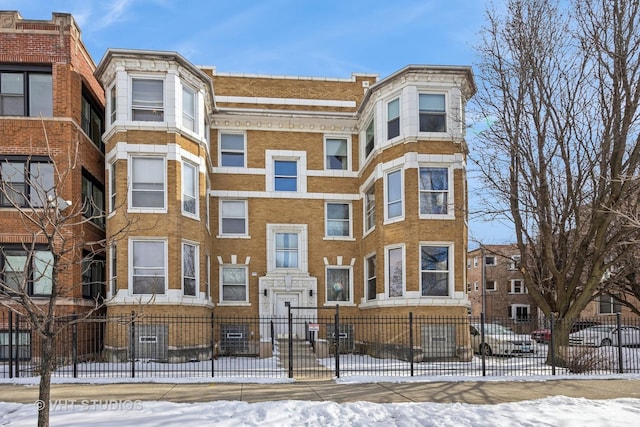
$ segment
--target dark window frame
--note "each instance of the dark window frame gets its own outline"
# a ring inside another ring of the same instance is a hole
[[[4,114],[1,104],[0,107],[0,116],[38,117],[40,113],[31,113],[31,82],[29,78],[30,75],[47,75],[51,77],[51,115],[42,115],[46,117],[53,117],[53,75],[51,66],[26,65],[12,64],[2,64],[0,67],[0,105],[2,102],[2,98],[3,98],[1,86],[2,74],[6,73],[17,74],[22,74],[23,78],[22,84],[23,86],[22,96],[23,100],[23,113],[18,115],[12,114]]]
[[[26,256],[29,263],[26,267],[27,281],[27,294],[31,297],[40,297],[49,298],[52,293],[34,293],[34,283],[38,278],[36,275],[36,264],[37,258],[35,252],[48,252],[52,255],[45,245],[34,245],[32,248],[28,248],[22,245],[12,244],[7,244],[0,246],[0,276],[3,284],[7,284],[5,277],[6,260],[5,259],[7,253],[18,254]],[[11,296],[17,295],[16,293],[2,289],[0,291],[0,295]],[[53,266],[52,264],[48,266],[50,273]],[[28,249],[32,249],[34,253],[30,254]]]
[[[42,208],[44,204],[45,200],[37,200],[38,193],[32,184],[31,169],[31,164],[43,164],[54,165],[50,158],[39,156],[0,156],[0,185],[2,185],[3,179],[2,166],[11,163],[24,163],[23,172],[24,181],[23,182],[24,188],[20,194],[22,196],[23,203],[17,204],[19,208]],[[0,197],[0,207],[9,208],[15,207],[7,199],[6,195],[2,194]],[[53,196],[48,192],[54,190],[55,184],[55,171],[54,169],[52,178],[53,183],[53,187],[47,190],[47,196]],[[42,201],[43,205],[37,203]]]

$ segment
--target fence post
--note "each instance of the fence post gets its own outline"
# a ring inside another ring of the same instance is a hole
[[[19,362],[20,356],[20,315],[16,313],[15,320],[15,333],[13,345],[15,347],[16,351],[15,357],[13,358],[14,366],[14,376],[17,378],[21,375],[19,374],[20,370],[20,366]],[[33,341],[32,343],[33,336],[31,336],[30,347],[29,351],[31,352],[33,348]]]
[[[288,311],[288,358],[289,367],[288,368],[288,377],[293,379],[293,337],[292,339],[293,322],[290,302],[286,301],[285,304],[287,305]]]
[[[550,360],[552,368],[552,375],[556,375],[555,349],[555,342],[554,338],[555,334],[554,328],[556,320],[555,315],[551,312],[550,333],[550,341],[548,345],[548,351],[550,351]]]
[[[212,352],[211,359],[211,376],[214,377],[214,372],[215,374],[214,367],[214,362],[217,357],[215,338],[215,337],[214,314],[212,310],[211,317],[211,348]]]
[[[13,313],[10,309],[8,312],[8,346],[9,354],[8,352],[9,370],[9,378],[13,378]]]
[[[135,349],[135,312],[133,311],[131,312],[130,333],[130,344],[131,348],[130,352],[131,356],[131,377],[134,378],[135,376],[135,360],[136,356]]]
[[[274,327],[274,323],[272,319],[270,322],[270,328],[272,351],[273,352],[275,348],[275,340],[274,336],[275,332]]]
[[[340,376],[340,344],[339,346],[340,338],[340,331],[339,310],[339,306],[340,305],[336,304],[335,323],[334,327],[335,343],[336,343],[335,348],[335,355],[336,377],[339,378]]]
[[[479,347],[481,357],[482,375],[483,377],[486,376],[486,371],[485,348],[485,336],[484,332],[485,326],[485,313],[481,312],[480,318],[481,322],[480,321],[481,330],[480,332],[481,336],[481,340],[480,349]]]
[[[77,378],[78,370],[78,361],[77,342],[78,338],[77,323],[76,324],[77,318],[77,314],[73,312],[72,317],[72,349],[73,371],[73,378]]]
[[[617,337],[618,364],[619,368],[617,372],[621,374],[624,373],[623,364],[622,342],[621,321],[621,313],[617,311],[616,315]]]
[[[410,376],[414,377],[414,346],[413,341],[414,343],[413,330],[413,313],[409,311],[409,347],[410,369]]]

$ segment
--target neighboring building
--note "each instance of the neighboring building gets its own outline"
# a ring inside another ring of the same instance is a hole
[[[273,76],[218,73],[215,68],[193,66],[177,52],[108,49],[94,73],[104,90],[106,114],[102,115],[102,92],[92,79],[67,78],[78,86],[57,97],[54,77],[53,95],[71,119],[64,125],[81,127],[81,93],[90,94],[104,124],[105,156],[94,146],[99,173],[87,166],[98,187],[105,188],[107,238],[111,240],[107,257],[107,313],[127,315],[143,307],[146,313],[230,316],[280,317],[286,314],[285,303],[304,308],[298,314],[317,317],[317,307],[339,307],[344,315],[401,315],[466,316],[470,304],[465,291],[467,236],[465,106],[476,90],[470,67],[410,65],[379,81],[376,76],[355,74],[348,78]],[[177,337],[168,332],[168,347],[188,358],[201,357],[200,349],[209,337]],[[126,358],[126,337],[116,336],[107,328],[104,347],[115,358]],[[250,330],[251,337],[268,338],[268,330]],[[88,64],[79,70],[94,71],[84,47],[80,51]],[[468,340],[468,331],[458,331],[459,340]],[[26,27],[53,25],[48,20]],[[4,13],[23,25],[19,15]],[[282,336],[287,332],[277,325],[276,335]],[[82,93],[80,82],[87,80],[87,89]],[[12,51],[12,46],[2,45],[3,53]],[[293,331],[299,338],[304,332],[302,328]],[[71,192],[79,198],[80,186]],[[130,223],[124,235],[119,231]]]
[[[518,249],[515,245],[484,245],[474,250],[469,251],[467,261],[467,290],[471,306],[471,315],[477,317],[484,311],[486,318],[501,321],[511,320],[515,323],[526,322],[538,317],[537,305],[526,289],[520,267],[520,257]],[[483,281],[485,287],[483,308]]]
[[[86,212],[86,216],[95,216],[94,221],[64,231],[69,243],[77,247],[66,260],[72,260],[73,266],[63,273],[56,305],[57,314],[84,312],[96,306],[95,299],[104,295],[105,260],[99,257],[89,266],[80,261],[88,248],[83,248],[84,242],[99,241],[105,237],[105,226],[101,210],[104,205],[104,149],[101,138],[103,132],[104,98],[102,87],[94,77],[95,65],[81,40],[79,28],[70,14],[54,13],[50,21],[22,19],[18,12],[0,10],[0,177],[7,190],[0,198],[0,273],[5,284],[18,286],[26,275],[28,282],[28,293],[37,304],[47,304],[51,293],[51,270],[52,254],[42,246],[44,241],[34,234],[13,204],[23,206],[26,211],[50,207],[50,197],[72,201],[73,206],[92,206]],[[65,173],[69,174],[55,195],[52,186]],[[31,259],[27,253],[32,247],[36,250]],[[11,295],[0,296],[10,303]],[[57,163],[59,175],[54,169],[52,161]]]

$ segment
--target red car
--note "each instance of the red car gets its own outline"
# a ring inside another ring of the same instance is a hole
[[[531,338],[538,343],[549,343],[551,340],[551,330],[548,328],[544,328],[535,330],[531,334]],[[574,333],[582,330],[588,327],[599,325],[599,323],[595,321],[577,321],[572,324],[571,331],[570,329],[569,333]]]

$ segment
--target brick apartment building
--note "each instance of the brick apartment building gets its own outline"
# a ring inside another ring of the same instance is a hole
[[[127,314],[147,300],[146,312],[198,315],[285,316],[287,303],[303,309],[301,315],[315,316],[317,307],[339,306],[346,315],[375,314],[466,315],[469,308],[465,262],[467,252],[465,106],[476,90],[470,67],[410,65],[383,79],[358,73],[346,78],[280,76],[219,73],[214,67],[196,67],[176,52],[109,49],[96,68],[79,39],[79,31],[70,15],[53,14],[53,21],[25,21],[16,12],[2,12],[2,72],[24,65],[49,67],[52,74],[53,123],[71,133],[78,132],[86,141],[82,162],[95,187],[103,191],[107,239],[115,238],[106,255],[106,309],[108,314]],[[2,136],[0,156],[21,155],[26,128],[40,127],[39,118],[1,116]],[[83,127],[83,95],[96,108],[102,134],[96,146]],[[49,55],[28,56],[33,42],[30,30],[51,43],[62,33],[70,40],[62,47],[45,47]],[[68,198],[80,198],[82,173],[78,172],[76,186],[69,188]],[[123,343],[107,333],[106,344],[116,350]],[[111,235],[129,221],[133,224],[124,237]],[[7,142],[10,131],[17,143],[9,152]],[[16,238],[4,233],[0,245]],[[17,37],[21,43],[7,44]],[[268,331],[254,331],[264,337]]]

